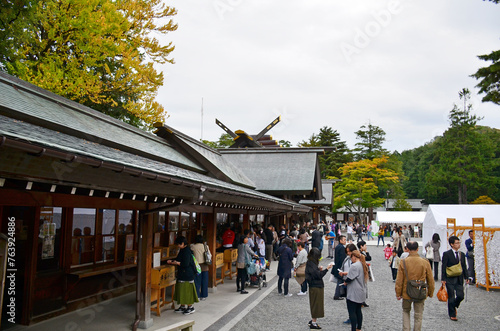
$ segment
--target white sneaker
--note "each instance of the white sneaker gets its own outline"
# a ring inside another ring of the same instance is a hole
[[[307,292],[301,292],[297,293],[297,295],[302,296],[307,294]]]
[[[291,293],[286,294],[288,295],[283,295],[286,297],[290,297],[294,294]]]

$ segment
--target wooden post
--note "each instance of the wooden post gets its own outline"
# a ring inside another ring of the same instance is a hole
[[[138,270],[137,293],[138,304],[136,314],[139,319],[139,328],[146,329],[153,325],[153,320],[151,317],[151,277],[153,233],[152,231],[154,214],[146,214],[141,211],[139,214],[139,232],[138,255]]]
[[[216,250],[216,235],[217,225],[216,214],[212,208],[212,213],[205,214],[204,222],[206,223],[207,234],[206,232],[207,243],[213,258],[213,263],[209,267],[209,279],[208,286],[211,292],[216,292],[216,268],[215,257],[217,253]]]
[[[250,229],[250,225],[248,212],[245,214],[243,214],[243,230]]]

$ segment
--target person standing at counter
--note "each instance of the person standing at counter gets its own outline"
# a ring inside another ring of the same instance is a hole
[[[208,246],[205,245],[203,236],[197,235],[195,239],[195,244],[191,244],[190,248],[191,248],[194,256],[200,265],[201,269],[201,273],[196,275],[195,276],[195,285],[197,292],[197,294],[200,300],[205,300],[208,295],[208,276],[209,266],[205,262],[205,249],[208,249]]]
[[[177,272],[177,280],[174,292],[174,300],[180,304],[180,307],[175,310],[176,313],[182,313],[186,316],[195,312],[193,305],[194,303],[199,301],[194,281],[197,273],[192,251],[189,247],[186,239],[183,235],[176,238],[175,243],[179,247],[179,252],[175,260],[168,260],[166,264],[175,265],[178,267]]]

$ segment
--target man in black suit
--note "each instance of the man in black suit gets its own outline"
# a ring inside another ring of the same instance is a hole
[[[335,265],[332,269],[331,273],[337,278],[337,285],[334,296],[334,300],[343,300],[343,297],[340,297],[340,285],[342,285],[344,280],[339,274],[338,270],[342,268],[342,264],[347,256],[345,249],[346,241],[346,237],[342,235],[338,237],[339,243],[335,248],[334,255],[334,259]]]
[[[467,273],[467,269],[465,259],[465,254],[459,250],[461,244],[460,239],[456,236],[450,236],[449,242],[451,249],[443,253],[442,262],[442,282],[446,287],[448,294],[448,313],[451,320],[457,321],[457,309],[464,298],[464,287],[463,289],[464,281],[468,284]],[[457,276],[448,276],[446,269],[460,263],[461,265],[461,273]]]

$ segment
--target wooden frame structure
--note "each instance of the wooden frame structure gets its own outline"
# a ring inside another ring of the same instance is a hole
[[[482,238],[484,262],[485,276],[485,282],[480,284],[480,280],[476,277],[476,287],[480,286],[486,288],[487,292],[491,289],[500,289],[500,286],[493,286],[489,276],[490,272],[490,267],[488,261],[488,254],[487,245],[497,231],[500,231],[500,228],[490,227],[485,227],[484,222],[484,218],[472,218],[472,226],[456,226],[456,218],[447,218],[447,239],[451,236],[463,237],[466,231],[473,230],[474,241],[475,243],[478,236]],[[481,263],[476,263],[479,261],[475,261],[475,271],[484,264]]]

